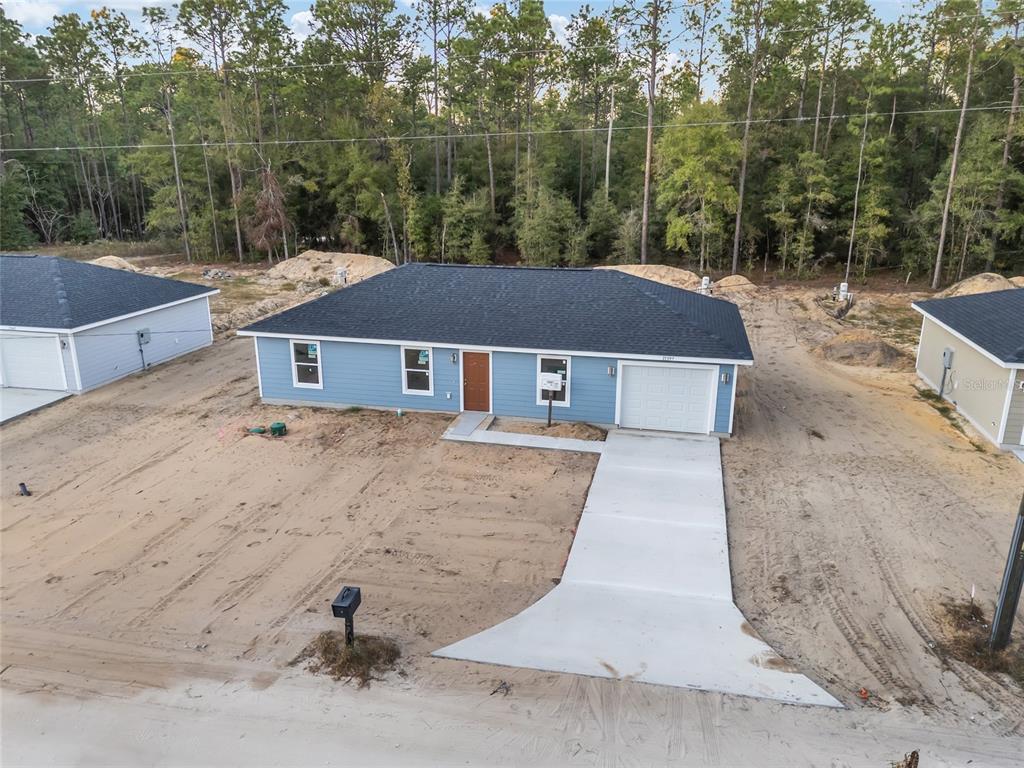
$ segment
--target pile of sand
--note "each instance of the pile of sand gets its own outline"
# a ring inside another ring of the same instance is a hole
[[[714,283],[714,293],[731,293],[752,292],[757,290],[757,286],[745,277],[741,275],[730,275],[720,279]]]
[[[699,289],[701,281],[700,277],[691,271],[662,265],[646,265],[631,264],[600,267],[597,269],[612,269],[624,272],[639,277],[679,288],[690,290],[695,290]]]
[[[331,284],[335,284],[337,268],[345,268],[347,272],[347,284],[352,284],[394,268],[392,263],[376,256],[352,253],[338,253],[309,250],[297,256],[279,263],[267,272],[267,277],[294,282],[319,282],[323,277]]]
[[[106,255],[90,261],[88,263],[108,268],[135,272],[140,271],[129,262],[123,258],[112,255]]]
[[[1018,288],[1024,288],[1024,275],[1009,278],[1009,282],[1014,286]]]
[[[981,273],[958,282],[938,294],[939,297],[946,297],[963,296],[1010,289],[1015,287],[1014,283],[1002,276],[994,273]]]
[[[289,294],[285,296],[269,297],[251,304],[247,304],[237,308],[225,314],[218,314],[213,316],[213,327],[216,332],[243,327],[276,312],[280,311],[307,300],[307,296],[312,299],[320,295],[326,295],[326,291],[318,290],[316,285],[300,285],[293,294]]]
[[[865,366],[882,368],[905,369],[909,368],[912,362],[908,356],[894,346],[865,330],[848,330],[840,333],[820,346],[817,350],[825,359],[846,365]]]

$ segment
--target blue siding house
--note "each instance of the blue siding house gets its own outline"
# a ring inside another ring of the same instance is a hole
[[[566,269],[409,264],[245,327],[238,334],[254,337],[260,395],[267,403],[453,412],[476,411],[525,418],[545,419],[550,397],[555,419],[629,428],[723,435],[732,434],[736,381],[740,367],[752,364],[752,354],[739,311],[730,302],[663,285],[614,270]]]
[[[55,257],[28,255],[0,255],[0,387],[53,390],[81,393],[211,344],[213,337],[208,297],[220,292],[203,286]]]

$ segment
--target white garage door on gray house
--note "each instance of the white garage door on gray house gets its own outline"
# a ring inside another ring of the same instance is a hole
[[[219,292],[205,286],[114,269],[52,256],[0,254],[0,387],[10,388],[83,392],[212,343],[209,297]]]
[[[922,301],[912,305],[923,316],[916,368],[919,376],[930,387],[956,406],[957,410],[994,444],[1005,449],[1017,449],[1024,444],[1024,288]]]

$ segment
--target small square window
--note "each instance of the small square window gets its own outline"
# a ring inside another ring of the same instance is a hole
[[[316,388],[322,388],[320,349],[320,343],[316,341],[294,340],[290,342],[292,361],[293,385],[297,387]]]
[[[432,395],[432,349],[424,348],[402,347],[401,351],[403,371],[403,394]]]

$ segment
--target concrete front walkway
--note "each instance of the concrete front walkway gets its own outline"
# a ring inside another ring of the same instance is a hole
[[[792,702],[839,707],[839,702],[777,655],[756,634],[733,603],[719,445],[717,438],[658,437],[612,431],[605,443],[562,580],[558,586],[532,606],[503,623],[435,652],[437,656],[603,677],[620,678]]]
[[[5,387],[0,389],[0,424],[24,415],[70,396],[69,392],[64,391]]]

